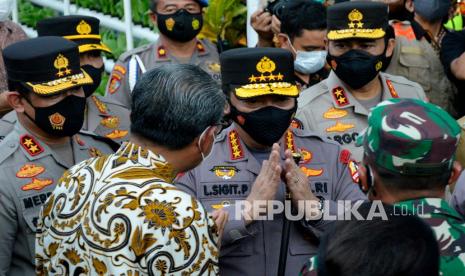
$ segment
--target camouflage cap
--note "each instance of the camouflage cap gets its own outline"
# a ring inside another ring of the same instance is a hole
[[[358,137],[357,146],[364,146],[364,157],[371,163],[395,173],[403,175],[420,176],[436,175],[451,168],[460,135],[460,127],[448,113],[439,107],[433,104],[414,99],[391,99],[382,102],[372,109],[368,119],[368,127],[363,134]]]

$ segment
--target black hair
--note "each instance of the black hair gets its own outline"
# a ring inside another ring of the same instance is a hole
[[[387,216],[387,220],[377,217],[371,220],[360,220],[336,221],[333,226],[323,238],[319,249],[317,267],[319,276],[379,275],[388,276],[437,276],[439,272],[439,247],[433,231],[423,220],[416,216],[403,216],[395,213],[393,206],[377,204],[383,207]],[[359,213],[366,219],[374,203],[364,203],[358,209]]]
[[[326,8],[320,3],[316,2],[312,0],[297,0],[295,1],[291,1],[287,7],[283,11],[281,19],[281,32],[287,34],[292,41],[296,37],[301,36],[304,30],[324,30],[327,28],[326,13]]]
[[[171,64],[153,69],[143,74],[136,84],[132,93],[131,117],[131,132],[139,135],[158,145],[174,150],[182,149],[190,144],[208,127],[219,122],[222,116],[226,101],[220,87],[208,74],[197,66],[189,64]]]

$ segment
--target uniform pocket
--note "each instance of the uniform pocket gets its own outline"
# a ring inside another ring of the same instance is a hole
[[[424,89],[429,91],[431,89],[430,70],[430,66],[421,48],[413,47],[401,47],[401,53],[399,59],[400,64],[408,69],[408,76],[403,76],[408,79],[419,83]]]
[[[241,239],[240,241],[230,244],[227,246],[222,246],[221,250],[220,251],[220,257],[235,257],[248,256],[252,255],[253,251],[253,245],[254,241],[250,238],[244,238],[246,239]]]

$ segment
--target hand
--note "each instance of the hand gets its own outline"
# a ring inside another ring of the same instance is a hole
[[[300,169],[295,162],[293,158],[291,150],[285,150],[285,158],[284,169],[285,173],[286,185],[288,189],[291,194],[294,206],[301,208],[305,206],[303,202],[299,205],[299,201],[320,201],[311,191],[309,183],[308,178]],[[302,209],[298,211],[303,211]]]
[[[280,163],[280,147],[276,142],[273,146],[268,160],[263,161],[262,167],[260,172],[255,181],[253,185],[250,193],[246,200],[251,208],[247,208],[244,210],[245,214],[243,214],[245,220],[247,224],[251,223],[256,215],[259,215],[254,213],[253,207],[261,207],[258,209],[266,208],[266,201],[272,200],[274,199],[279,186],[281,182],[281,177],[280,177],[282,169]],[[254,206],[254,201],[256,205],[258,200],[264,206]]]
[[[225,227],[229,217],[229,213],[226,211],[222,209],[218,209],[220,210],[216,210],[211,214],[214,221],[217,228],[217,233],[219,237],[217,245],[219,250],[221,247],[221,242]]]
[[[270,13],[266,12],[260,9],[256,11],[251,15],[251,24],[252,28],[256,31],[259,37],[259,39],[258,46],[263,47],[268,46],[272,46],[273,34],[272,29],[271,31],[272,25],[271,26],[272,21],[272,17]]]
[[[281,33],[281,22],[274,14],[272,17],[271,25],[271,29],[274,34],[278,34]]]

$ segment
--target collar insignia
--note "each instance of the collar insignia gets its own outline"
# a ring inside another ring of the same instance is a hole
[[[44,150],[36,141],[33,137],[26,134],[20,137],[20,143],[25,150],[32,156],[34,156],[38,155],[44,151]]]

